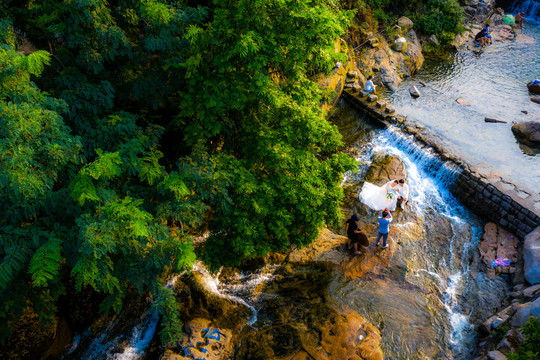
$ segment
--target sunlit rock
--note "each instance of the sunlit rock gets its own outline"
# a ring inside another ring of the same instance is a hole
[[[530,121],[520,122],[513,125],[511,129],[517,140],[527,145],[536,147],[540,147],[540,120]]]

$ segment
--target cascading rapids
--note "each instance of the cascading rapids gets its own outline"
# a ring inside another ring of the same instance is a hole
[[[537,22],[540,18],[540,2],[536,0],[518,0],[511,6],[510,13],[515,14],[522,12],[525,13],[524,17],[528,20]]]

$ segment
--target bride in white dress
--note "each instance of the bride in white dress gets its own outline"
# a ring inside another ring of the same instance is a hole
[[[374,210],[382,210],[387,209],[391,211],[395,211],[399,193],[399,186],[398,180],[393,180],[380,187],[370,183],[365,182],[359,195],[360,201],[369,207]]]

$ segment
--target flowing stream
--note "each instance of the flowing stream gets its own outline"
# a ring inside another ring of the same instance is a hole
[[[453,358],[469,358],[476,342],[474,326],[470,323],[479,316],[478,311],[498,305],[505,293],[507,286],[501,279],[486,280],[478,271],[474,256],[482,231],[482,223],[460,205],[447,189],[457,174],[457,170],[442,162],[434,155],[394,129],[381,131],[372,138],[359,159],[367,167],[372,152],[381,152],[399,156],[406,164],[411,195],[410,205],[407,212],[390,224],[398,229],[393,245],[399,248],[394,256],[400,264],[395,265],[395,269],[403,268],[402,272],[397,279],[392,268],[387,278],[360,279],[342,283],[332,290],[337,298],[381,329],[383,350],[388,359],[404,359],[448,358],[451,352]],[[478,299],[479,288],[497,295],[490,299]]]
[[[396,216],[392,226],[399,230],[389,244],[397,249],[387,271],[376,277],[365,277],[350,280],[340,275],[330,283],[328,291],[332,302],[356,311],[381,330],[382,346],[386,359],[403,359],[470,358],[476,342],[473,321],[498,306],[508,287],[502,278],[486,279],[478,269],[477,261],[474,256],[482,229],[482,223],[461,206],[447,189],[457,174],[457,170],[443,163],[433,154],[413,142],[412,138],[403,135],[396,129],[366,131],[358,144],[362,154],[358,159],[363,163],[358,174],[364,173],[374,152],[382,152],[399,156],[406,164],[411,195],[410,205],[406,211]],[[159,318],[150,311],[145,313],[123,332],[119,334],[113,330],[117,324],[114,320],[97,335],[89,331],[78,336],[80,347],[74,346],[67,358],[90,359],[144,359],[149,345],[156,332]],[[258,327],[258,301],[266,296],[263,285],[272,282],[278,265],[265,266],[253,272],[241,272],[225,277],[210,274],[199,262],[193,270],[201,275],[207,288],[234,303],[240,303],[251,309],[251,315],[245,325]],[[347,113],[353,117],[357,116],[344,102],[338,110],[338,115]],[[364,209],[366,216],[375,218],[377,214]],[[349,176],[344,182],[345,187],[354,176]]]
[[[471,163],[482,167],[486,164],[509,179],[530,189],[535,189],[540,182],[540,156],[537,149],[532,149],[517,142],[510,129],[513,122],[531,121],[540,118],[540,105],[532,102],[526,84],[535,79],[540,79],[540,2],[536,0],[516,1],[509,12],[514,14],[521,11],[525,12],[524,36],[519,33],[517,39],[498,42],[479,51],[469,51],[450,53],[434,59],[427,59],[417,74],[405,81],[395,93],[387,93],[388,97],[399,113],[407,116],[408,121],[420,124],[444,139],[445,147]],[[423,95],[413,100],[408,92],[408,88],[416,84]],[[485,116],[495,116],[507,121],[507,124],[484,123]],[[457,97],[465,99],[470,105],[463,106],[456,102]],[[419,81],[426,83],[426,87],[419,85]]]

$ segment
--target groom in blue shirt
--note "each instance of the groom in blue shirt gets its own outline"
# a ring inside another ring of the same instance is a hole
[[[382,237],[383,239],[383,244],[382,249],[386,249],[388,247],[387,242],[388,235],[389,231],[389,224],[392,220],[392,217],[389,210],[388,209],[384,209],[383,213],[378,217],[379,227],[378,234],[376,240],[376,246],[378,246],[380,238]]]

